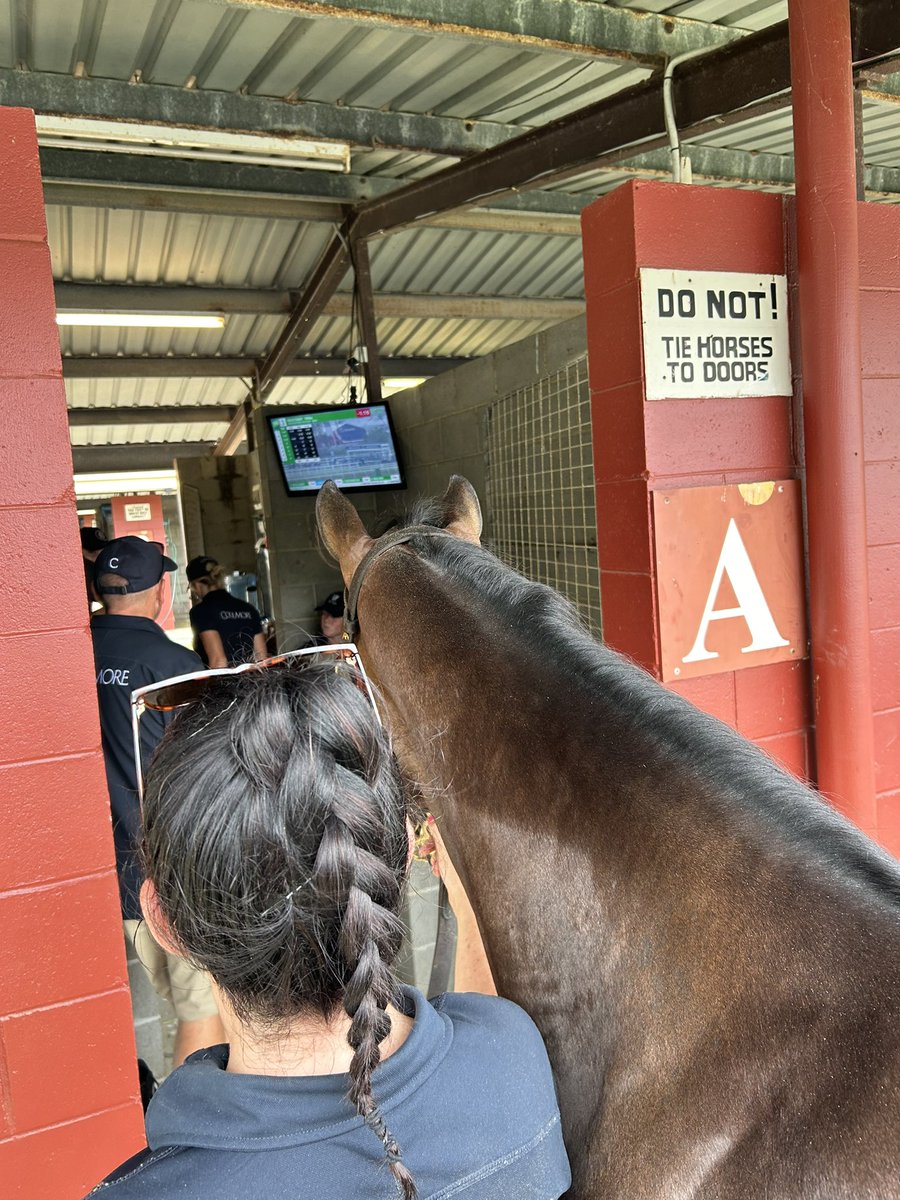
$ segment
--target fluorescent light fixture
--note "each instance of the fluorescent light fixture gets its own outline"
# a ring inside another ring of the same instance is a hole
[[[174,469],[161,469],[153,471],[80,473],[74,476],[76,498],[80,500],[85,499],[103,499],[117,495],[171,494],[177,490],[177,476]]]
[[[226,320],[222,314],[190,314],[90,312],[59,312],[56,317],[57,325],[64,326],[159,328],[188,329],[223,329]]]
[[[275,133],[238,133],[222,130],[115,121],[90,118],[38,114],[36,121],[39,146],[69,149],[99,150],[113,152],[318,170],[346,173],[350,171],[350,146],[345,143],[313,140]]]

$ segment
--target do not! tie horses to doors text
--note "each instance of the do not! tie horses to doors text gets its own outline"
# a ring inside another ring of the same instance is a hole
[[[684,271],[642,268],[640,274],[646,399],[715,398],[788,395],[792,393],[787,312],[787,288],[785,275],[756,275],[751,273]]]

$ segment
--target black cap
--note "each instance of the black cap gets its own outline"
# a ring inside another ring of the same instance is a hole
[[[186,570],[186,574],[188,582],[193,582],[209,575],[219,565],[216,559],[206,556],[199,556],[192,559],[187,565]]]
[[[94,583],[99,595],[120,595],[145,591],[155,586],[166,572],[176,571],[176,563],[165,555],[163,544],[156,542],[150,542],[135,536],[126,536],[110,540],[101,551],[94,564]],[[100,586],[99,579],[103,574],[114,574],[128,581],[125,586]]]
[[[344,597],[342,592],[338,591],[334,591],[328,595],[324,601],[316,606],[316,611],[323,611],[336,618],[344,617]]]
[[[95,526],[86,527],[80,527],[80,532],[81,546],[82,550],[90,552],[97,552],[107,545],[107,540]]]

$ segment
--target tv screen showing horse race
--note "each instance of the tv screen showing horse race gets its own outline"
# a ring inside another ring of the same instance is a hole
[[[388,406],[384,402],[358,407],[334,408],[311,408],[268,418],[273,436],[288,494],[316,493],[329,478],[345,491],[400,488],[405,484],[399,460]]]

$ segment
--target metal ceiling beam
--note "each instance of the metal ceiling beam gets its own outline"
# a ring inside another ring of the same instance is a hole
[[[391,231],[447,211],[472,205],[581,169],[587,169],[600,158],[665,133],[661,76],[574,113],[404,187],[389,196],[360,205],[345,225],[345,232],[332,240],[316,267],[312,281],[294,309],[276,345],[258,361],[260,395],[271,389],[296,349],[312,312],[318,313],[337,288],[346,265],[348,239],[353,242]],[[738,118],[724,108],[726,94],[732,108],[751,104],[791,86],[786,22],[683,65],[675,81],[675,105],[682,130],[715,116],[725,124]]]
[[[88,207],[134,211],[150,211],[330,223],[339,223],[346,218],[348,203],[282,195],[252,194],[199,188],[162,186],[154,184],[107,182],[60,177],[49,179],[46,173],[42,182],[45,206]],[[42,155],[42,164],[55,151],[45,151]],[[78,156],[75,151],[66,153],[72,161]]]
[[[72,447],[74,473],[114,472],[133,470],[156,470],[172,468],[175,458],[200,457],[208,455],[212,446],[210,442],[152,443],[118,444]]]
[[[68,423],[70,428],[86,428],[102,426],[162,425],[228,423],[233,417],[235,410],[231,405],[211,406],[161,406],[138,405],[112,407],[68,408]]]
[[[608,154],[623,156],[624,149],[664,134],[661,77],[656,77],[494,148],[406,186],[391,195],[361,204],[351,224],[353,239],[386,232],[442,212],[503,196],[512,190],[524,188],[587,169]],[[689,135],[690,128],[713,117],[725,126],[741,120],[740,108],[766,97],[786,92],[791,82],[786,22],[682,65],[674,80],[675,109],[683,135]],[[791,102],[787,92],[783,103]]]
[[[291,312],[297,294],[273,289],[150,286],[57,282],[55,286],[56,309],[60,311],[165,313],[284,314]],[[584,312],[582,300],[518,297],[380,293],[375,295],[376,315],[381,319],[534,320],[560,322]],[[328,317],[350,317],[352,309],[352,295],[339,292],[327,302],[321,315]]]
[[[791,189],[794,185],[794,161],[792,155],[722,149],[709,146],[682,142],[682,152],[691,160],[693,181],[704,181],[728,184],[760,184]],[[653,177],[669,177],[671,173],[671,159],[667,151],[653,151],[630,158],[619,167],[610,165],[610,173],[638,174]],[[900,194],[900,168],[870,165],[865,168],[864,178],[866,194],[886,196]]]
[[[62,357],[63,377],[72,379],[145,378],[252,378],[256,363],[253,358],[209,358],[164,356],[160,357],[68,356]],[[400,378],[432,377],[472,360],[463,357],[383,359],[382,369],[385,376]],[[347,371],[346,360],[338,358],[295,358],[282,373],[285,377],[324,378],[342,377]]]
[[[236,132],[313,138],[345,142],[357,147],[389,148],[411,152],[456,156],[470,155],[499,144],[519,132],[516,127],[493,122],[300,101],[291,101],[261,96],[104,79],[77,79],[69,75],[0,68],[0,104],[33,109],[37,113]]]
[[[321,221],[331,224],[342,222],[350,205],[397,191],[403,182],[389,177],[347,175],[269,167],[46,148],[40,152],[45,202],[152,211],[197,212],[207,214]],[[552,234],[580,234],[579,216],[584,199],[559,192],[532,191],[525,195],[509,197],[490,210],[444,216],[433,224],[449,228],[482,228],[489,231]]]
[[[346,19],[358,23],[468,40],[474,39],[523,49],[550,50],[570,55],[653,63],[690,50],[723,44],[744,32],[662,14],[638,12],[585,0],[518,0],[513,4],[470,0],[406,0],[280,0],[214,0],[229,6]]]
[[[248,398],[235,412],[226,430],[212,449],[212,454],[217,457],[225,457],[235,455],[248,438],[248,429],[251,424],[252,403]]]
[[[302,340],[314,322],[322,313],[327,302],[336,291],[350,264],[350,247],[346,227],[338,231],[327,246],[274,345],[257,363],[254,372],[257,393],[262,399],[295,358]]]
[[[354,273],[354,287],[353,298],[355,311],[351,319],[351,329],[356,325],[365,356],[362,365],[367,401],[378,403],[382,399],[381,384],[382,374],[371,273],[370,257],[367,242],[359,241],[352,248],[352,262]]]

